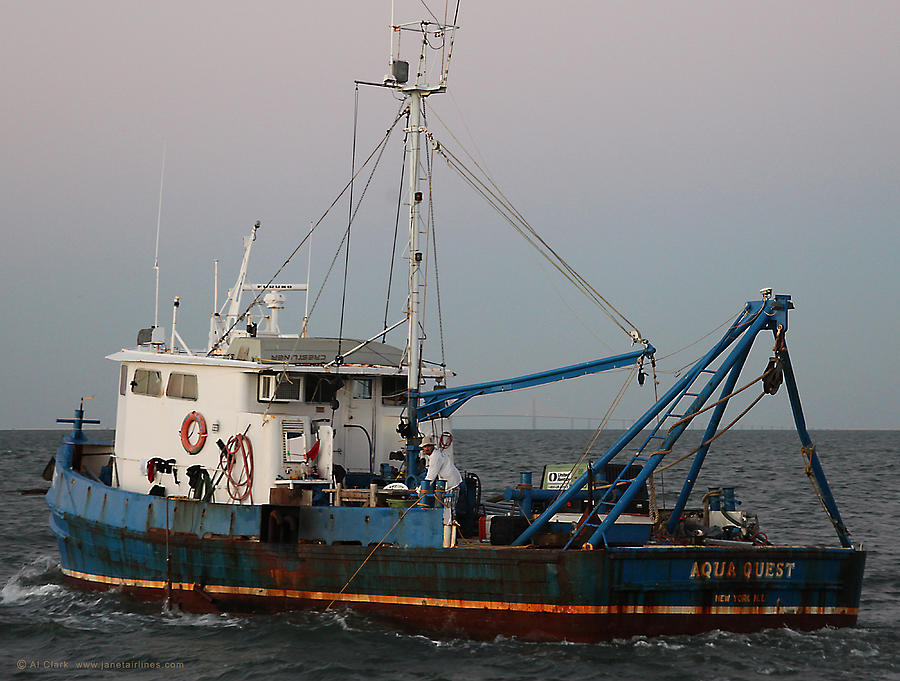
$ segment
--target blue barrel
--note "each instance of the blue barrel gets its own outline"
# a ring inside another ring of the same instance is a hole
[[[736,507],[737,503],[735,497],[735,487],[722,487],[722,510],[727,511],[737,511]]]
[[[708,490],[709,496],[708,500],[709,506],[709,510],[714,511],[720,511],[722,506],[722,487],[709,487]]]

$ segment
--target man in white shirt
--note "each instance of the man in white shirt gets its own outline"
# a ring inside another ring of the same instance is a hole
[[[422,453],[429,457],[428,465],[425,480],[433,484],[438,479],[445,480],[444,507],[444,525],[452,524],[453,520],[456,502],[456,492],[462,481],[461,475],[449,456],[443,450],[435,449],[433,437],[426,436],[420,445]]]
[[[425,478],[428,481],[433,483],[438,478],[445,480],[447,492],[452,492],[459,486],[462,480],[461,475],[450,458],[444,451],[435,449],[433,437],[427,436],[423,440],[421,446],[422,453],[429,457],[428,466]]]

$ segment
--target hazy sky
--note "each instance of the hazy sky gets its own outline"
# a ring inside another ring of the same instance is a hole
[[[900,219],[900,5],[896,2],[527,2],[462,0],[449,93],[429,102],[465,147],[477,156],[528,220],[667,356],[727,320],[764,285],[795,296],[788,341],[811,428],[898,428],[897,296]],[[262,223],[249,278],[265,281],[349,178],[354,79],[380,80],[386,69],[390,2],[6,2],[0,4],[2,284],[5,302],[0,344],[0,427],[44,427],[69,414],[81,395],[98,394],[90,410],[113,426],[117,370],[104,356],[135,343],[136,332],[153,319],[153,255],[161,156],[167,146],[160,254],[162,324],[171,326],[171,297],[183,296],[178,329],[190,344],[204,347],[212,298],[212,260],[221,259],[221,292],[233,281],[244,235],[258,218]],[[629,350],[626,337],[551,275],[502,221],[438,162],[435,199],[447,358],[461,383],[500,378]],[[399,146],[387,152],[353,232],[347,331],[364,338],[380,329],[400,168]],[[472,412],[538,412],[602,416],[624,377],[616,374],[470,404]],[[359,153],[369,153],[399,104],[383,89],[360,91]],[[320,285],[348,216],[345,201],[313,240],[312,287]],[[313,334],[336,335],[341,271],[335,270],[312,318]],[[791,419],[782,393],[748,416],[748,425],[786,426]],[[650,387],[632,389],[617,416],[628,416],[653,401]],[[713,338],[660,363],[670,373],[703,353]],[[747,367],[748,378],[761,373],[772,342],[767,336]],[[306,254],[289,267],[281,281],[305,281]],[[423,6],[398,1],[398,18],[421,18]],[[284,317],[298,326],[304,299],[294,296]],[[434,135],[456,150],[459,144],[431,117]],[[395,294],[390,317],[399,320],[402,296]]]

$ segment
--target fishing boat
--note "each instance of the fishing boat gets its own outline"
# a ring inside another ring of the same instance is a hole
[[[456,25],[431,20],[393,25],[388,75],[381,81],[356,84],[387,89],[404,102],[390,129],[404,121],[408,162],[408,284],[403,319],[361,338],[309,336],[306,317],[297,332],[283,333],[280,315],[290,291],[308,292],[308,286],[246,280],[258,223],[249,231],[238,275],[221,308],[216,297],[206,350],[191,350],[176,329],[179,299],[174,299],[171,335],[158,322],[138,333],[136,346],[108,356],[120,366],[114,443],[90,438],[83,400],[68,423],[73,425],[48,469],[50,526],[58,541],[62,574],[76,588],[122,591],[196,612],[264,613],[300,609],[350,608],[422,634],[490,639],[501,635],[530,640],[598,641],[627,636],[855,625],[866,553],[850,540],[806,424],[786,342],[792,297],[766,289],[742,308],[720,339],[607,448],[574,461],[548,461],[542,472],[523,472],[499,498],[482,499],[479,477],[467,472],[461,481],[429,474],[423,441],[432,439],[439,456],[453,463],[452,415],[472,399],[623,368],[631,381],[656,380],[656,348],[540,238],[489,182],[466,176],[566,277],[613,316],[628,336],[629,348],[620,354],[509,378],[456,386],[444,362],[423,361],[422,308],[428,250],[430,183],[422,182],[423,157],[441,158],[463,175],[467,164],[426,126],[424,102],[445,91]],[[785,385],[809,478],[837,535],[839,546],[789,546],[763,531],[756,515],[739,509],[733,486],[721,485],[694,491],[703,464],[715,440],[735,423],[721,426],[727,406],[748,388],[760,391],[755,403]],[[690,462],[677,500],[669,508],[657,498],[653,475],[680,461]],[[772,357],[760,375],[739,385],[746,359],[761,334],[772,339]],[[706,421],[700,445],[683,454],[674,449],[687,427]],[[400,59],[403,36],[413,36],[414,59]],[[405,343],[387,343],[394,329],[406,329]]]

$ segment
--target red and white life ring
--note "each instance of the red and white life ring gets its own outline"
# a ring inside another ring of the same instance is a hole
[[[190,454],[196,454],[201,451],[207,438],[207,426],[204,418],[198,411],[192,411],[187,415],[183,421],[180,432],[182,446]],[[197,439],[192,440],[193,436]],[[192,427],[196,424],[196,428]]]

